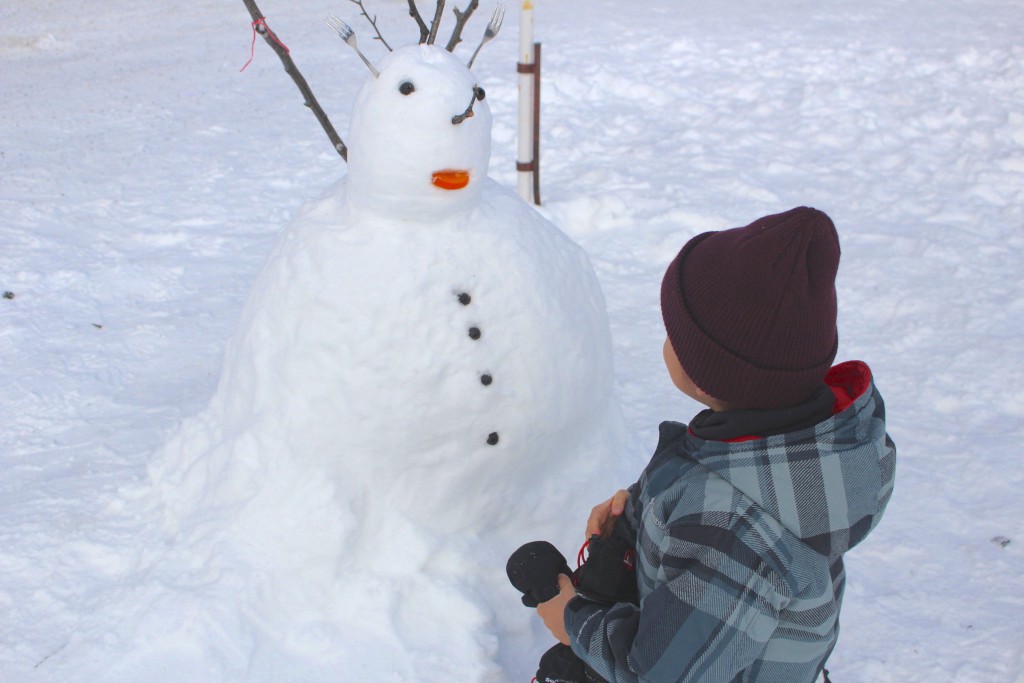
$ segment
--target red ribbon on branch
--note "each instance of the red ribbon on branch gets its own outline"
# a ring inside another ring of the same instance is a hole
[[[247,62],[239,71],[242,72],[250,65],[254,58],[255,43],[258,31],[261,35],[264,33],[269,33],[270,37],[284,50],[286,54],[290,54],[289,48],[281,42],[267,24],[265,16],[258,19],[252,22],[252,30],[253,32],[250,56]],[[257,30],[259,26],[263,27],[262,31]]]

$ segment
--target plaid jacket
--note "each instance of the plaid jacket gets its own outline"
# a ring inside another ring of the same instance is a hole
[[[842,554],[861,541],[880,519],[894,486],[895,447],[885,431],[884,405],[865,364],[852,361],[835,367],[826,379],[837,396],[834,416],[812,427],[778,436],[729,442],[701,440],[679,423],[662,423],[657,451],[634,487],[623,520],[636,541],[639,607],[626,603],[604,606],[576,596],[567,606],[565,621],[574,652],[609,682],[810,683],[818,676],[838,637],[838,620],[845,579]]]

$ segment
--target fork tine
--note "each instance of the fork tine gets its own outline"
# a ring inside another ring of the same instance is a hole
[[[329,25],[337,34],[343,38],[347,38],[352,33],[352,29],[339,18],[333,14],[327,18],[328,27]]]
[[[504,5],[498,4],[495,9],[485,31],[485,36],[489,39],[495,37],[499,32],[503,22],[504,14]]]
[[[471,68],[483,45],[495,37],[500,29],[504,18],[504,6],[500,2],[495,8],[491,18],[487,26],[480,42],[467,63],[467,68]]]
[[[354,50],[364,63],[368,67],[375,77],[379,77],[380,73],[359,49],[357,45],[357,40],[354,32],[349,25],[332,14],[325,19],[326,23],[337,33],[342,40]]]
[[[334,15],[332,14],[325,19],[326,23],[340,36],[344,39],[345,38],[353,33],[352,29],[343,21]]]

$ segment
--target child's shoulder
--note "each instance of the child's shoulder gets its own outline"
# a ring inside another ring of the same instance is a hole
[[[659,440],[656,448],[656,452],[664,450],[668,446],[679,440],[687,434],[688,426],[682,423],[673,421],[662,421],[659,426]]]

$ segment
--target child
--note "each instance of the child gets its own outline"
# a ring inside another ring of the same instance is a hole
[[[885,431],[884,405],[866,364],[855,360],[830,367],[837,351],[835,276],[841,254],[834,225],[823,212],[804,207],[760,219],[743,228],[701,234],[689,241],[670,265],[662,282],[661,305],[667,336],[663,352],[670,377],[679,390],[708,407],[686,424],[662,422],[658,447],[638,482],[593,509],[586,533],[608,534],[617,522],[635,543],[639,606],[624,601],[610,606],[575,595],[569,577],[559,576],[561,594],[537,607],[539,614],[554,635],[606,681],[809,683],[817,678],[836,643],[845,578],[842,554],[861,541],[880,519],[893,489],[895,448]]]

